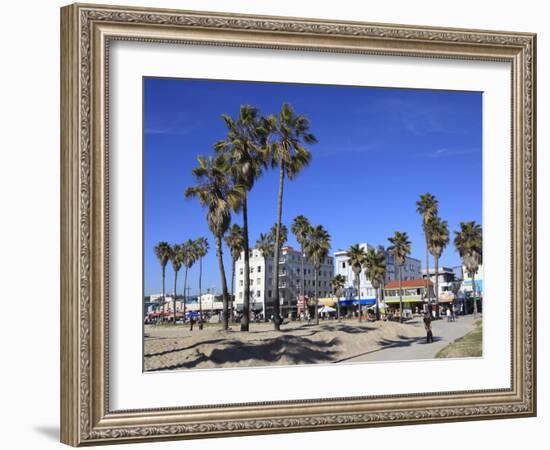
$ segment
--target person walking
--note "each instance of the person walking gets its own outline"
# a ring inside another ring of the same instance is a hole
[[[425,328],[427,334],[426,337],[426,343],[432,343],[433,341],[433,335],[431,327],[432,317],[431,313],[427,311],[423,319]]]
[[[450,322],[452,321],[452,316],[451,309],[449,306],[446,311],[447,321]]]

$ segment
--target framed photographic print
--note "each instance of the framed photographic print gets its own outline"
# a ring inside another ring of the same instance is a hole
[[[62,321],[61,440],[73,446],[100,444],[531,416],[536,415],[535,266],[536,35],[528,33],[457,29],[76,4],[61,9]]]

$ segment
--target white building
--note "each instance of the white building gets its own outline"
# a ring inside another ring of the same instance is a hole
[[[348,261],[347,251],[341,250],[334,253],[335,263],[335,273],[342,275],[346,278],[346,283],[345,287],[348,292],[346,297],[357,297],[355,292],[356,286],[355,275]],[[413,280],[421,278],[421,261],[415,258],[407,257],[402,268],[402,280]],[[382,246],[376,246],[366,243],[362,243],[358,245],[367,252],[370,249],[380,249],[384,251],[386,256],[386,283],[397,279],[397,274],[394,259]],[[361,270],[360,277],[360,299],[374,299],[376,294],[370,281],[366,277],[364,269]]]
[[[304,258],[304,273],[302,274],[302,263],[301,252],[296,250],[289,246],[282,247],[279,265],[278,279],[280,302],[280,311],[283,316],[288,315],[289,311],[296,317],[298,309],[298,298],[300,294],[303,277],[305,284],[305,297],[313,298],[315,292],[314,277],[314,267]],[[273,287],[273,257],[265,257],[258,249],[254,248],[250,250],[250,309],[255,312],[262,313],[268,318],[272,313],[274,292]],[[331,282],[334,271],[333,257],[328,256],[320,267],[318,278],[318,297],[325,297],[331,294]],[[235,273],[235,307],[238,312],[242,310],[244,299],[244,252],[236,262]]]
[[[453,291],[455,282],[457,284],[456,275],[454,268],[448,267],[440,267],[438,270],[438,297],[447,297],[451,295]],[[428,271],[430,281],[435,285],[436,279],[436,275],[435,268],[430,268]],[[426,271],[425,268],[422,272],[422,278],[426,279]]]

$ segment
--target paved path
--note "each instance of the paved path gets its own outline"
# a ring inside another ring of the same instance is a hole
[[[336,362],[385,361],[420,359],[433,359],[439,351],[458,338],[466,334],[474,329],[474,319],[472,314],[468,316],[461,316],[454,322],[447,322],[446,318],[432,322],[432,327],[434,338],[434,343],[427,344],[425,336],[421,337],[406,337],[396,340],[385,340],[382,344],[382,348],[359,354]],[[411,326],[417,327],[423,331],[424,329],[421,319],[414,319],[414,322],[410,322]]]

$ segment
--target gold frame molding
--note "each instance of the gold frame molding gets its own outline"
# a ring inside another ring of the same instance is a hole
[[[535,128],[536,35],[528,33],[441,28],[173,10],[75,4],[61,8],[61,441],[74,446],[143,441],[322,430],[361,427],[534,416],[536,412],[536,216]],[[129,40],[312,51],[413,56],[418,57],[505,61],[512,66],[512,237],[512,346],[511,365],[512,383],[509,389],[312,400],[123,411],[110,411],[108,392],[108,181],[108,73],[109,43],[114,40]]]

